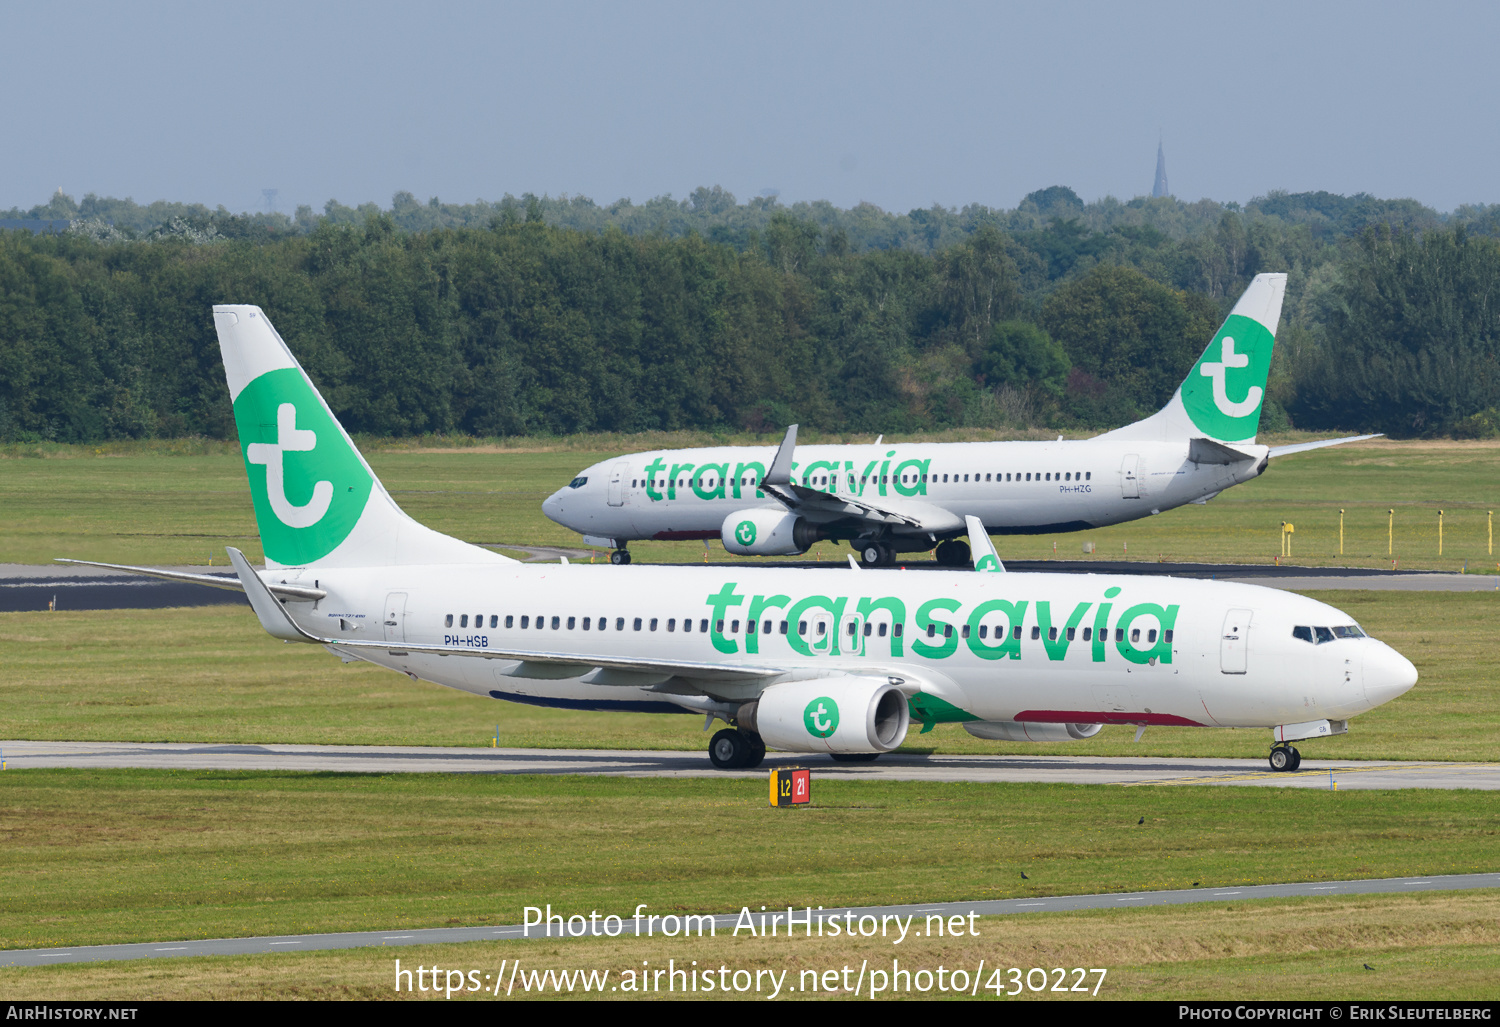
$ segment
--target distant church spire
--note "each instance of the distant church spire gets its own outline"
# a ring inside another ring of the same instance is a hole
[[[1152,197],[1167,197],[1170,193],[1166,170],[1163,146],[1159,141],[1158,155],[1156,165],[1155,178],[1152,193]]]

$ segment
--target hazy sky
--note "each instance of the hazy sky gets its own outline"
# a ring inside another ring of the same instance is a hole
[[[778,188],[782,201],[872,202],[888,210],[975,202],[1011,208],[1030,190],[1065,183],[1087,200],[1149,193],[1160,134],[1176,196],[1244,201],[1275,188],[1414,197],[1445,211],[1465,202],[1499,202],[1496,43],[1500,36],[1500,3],[1388,3],[769,3],[79,3],[2,0],[0,87],[7,109],[0,209],[41,203],[55,190],[263,209],[262,188],[278,187],[277,209],[389,200],[396,189],[461,202],[529,191],[638,201],[718,183],[741,198]]]

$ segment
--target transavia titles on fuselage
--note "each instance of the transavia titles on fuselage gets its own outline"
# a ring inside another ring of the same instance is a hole
[[[937,549],[938,561],[954,567],[967,563],[963,517],[974,514],[992,534],[1052,533],[1104,526],[1211,499],[1221,491],[1262,474],[1270,458],[1354,439],[1338,439],[1273,448],[1255,443],[1285,283],[1283,274],[1256,276],[1167,406],[1150,418],[1085,441],[796,446],[796,425],[789,430],[780,448],[726,447],[647,452],[610,459],[586,468],[542,506],[549,518],[584,535],[587,543],[614,548],[613,563],[629,563],[628,541],[640,539],[675,540],[720,538],[728,551],[741,555],[793,555],[824,539],[851,541],[867,566],[890,565],[900,553]]]
[[[1276,769],[1295,768],[1299,757],[1289,741],[1343,732],[1348,719],[1411,688],[1416,672],[1400,654],[1362,632],[1350,616],[1315,600],[1251,585],[1140,576],[674,567],[631,568],[523,564],[423,527],[399,510],[264,315],[253,305],[213,308],[267,568],[257,572],[238,549],[229,549],[234,580],[145,567],[129,570],[243,590],[265,630],[279,639],[323,645],[337,654],[480,695],[544,705],[603,710],[689,711],[728,723],[710,742],[710,757],[720,767],[754,767],[767,747],[862,760],[901,746],[911,726],[957,721],[981,738],[1032,740],[1086,739],[1106,723],[1271,727]],[[1003,570],[976,519],[969,524],[979,570]]]

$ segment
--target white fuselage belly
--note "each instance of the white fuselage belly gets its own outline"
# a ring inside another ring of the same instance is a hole
[[[1096,575],[944,573],[879,571],[506,565],[498,567],[425,567],[276,572],[276,580],[319,582],[330,594],[318,603],[292,602],[285,608],[316,635],[392,643],[390,650],[359,650],[360,659],[471,693],[545,704],[671,710],[666,692],[737,702],[752,699],[766,683],[719,684],[615,675],[630,684],[594,684],[584,678],[517,677],[518,661],[403,653],[401,643],[775,667],[785,680],[835,674],[901,676],[909,685],[983,720],[1264,726],[1354,716],[1395,695],[1382,693],[1384,660],[1405,661],[1377,640],[1352,637],[1317,646],[1292,637],[1293,624],[1352,624],[1347,615],[1314,600],[1257,586],[1195,580]],[[1224,641],[1233,620],[1237,640]],[[753,609],[758,631],[746,630]]]
[[[1191,462],[1189,443],[1129,442],[1100,438],[1080,441],[907,444],[873,446],[811,445],[797,447],[792,482],[831,493],[893,503],[916,502],[979,518],[991,533],[1000,534],[1096,527],[1127,521],[1196,501],[1259,475],[1264,447],[1247,447],[1247,459],[1234,465]],[[717,537],[726,517],[738,510],[780,505],[745,481],[759,480],[775,454],[771,448],[723,447],[635,454],[597,463],[579,474],[586,484],[560,489],[543,504],[548,517],[580,533],[623,541],[631,539]]]

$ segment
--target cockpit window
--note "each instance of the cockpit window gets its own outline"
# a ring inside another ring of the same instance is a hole
[[[1349,625],[1347,626],[1336,626],[1332,629],[1333,633],[1336,638],[1357,638],[1366,637],[1365,634],[1358,625]]]
[[[586,476],[580,476],[575,478],[570,482],[568,487],[575,489],[582,487],[587,483],[588,479]]]
[[[1311,627],[1307,626],[1295,626],[1292,633],[1293,637],[1312,644],[1314,641]]]
[[[1315,626],[1314,631],[1316,639],[1319,644],[1332,641],[1334,637],[1332,632],[1328,627]]]

